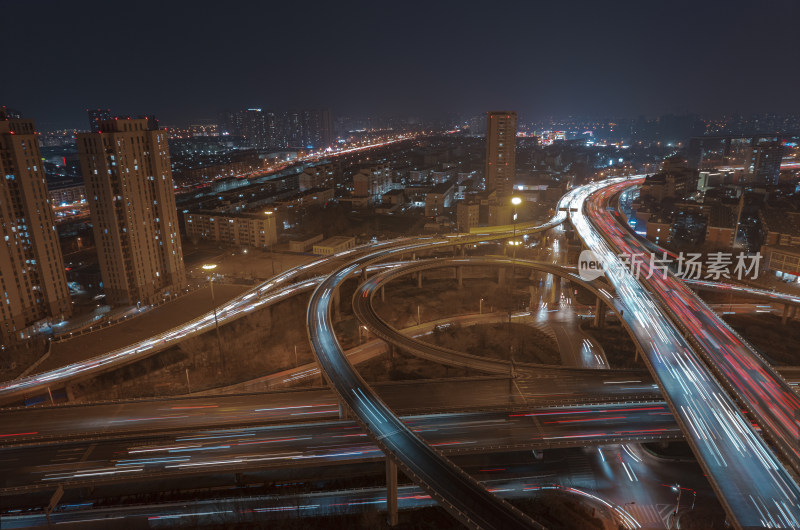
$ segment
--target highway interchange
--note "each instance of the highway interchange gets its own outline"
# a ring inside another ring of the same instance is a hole
[[[635,243],[607,212],[605,202],[619,189],[635,184],[635,179],[576,188],[561,200],[555,217],[541,226],[519,225],[520,233],[546,231],[569,218],[586,246],[605,258],[614,290],[603,297],[622,319],[638,342],[672,413],[662,405],[657,420],[649,413],[633,418],[626,413],[605,417],[621,422],[616,434],[629,430],[643,439],[644,427],[656,425],[675,437],[677,420],[733,520],[738,527],[798,527],[797,484],[726,392],[741,389],[730,381],[740,372],[738,367],[719,372],[722,358],[708,360],[709,336],[713,331],[748,348],[740,338],[730,332],[707,307],[696,306],[697,314],[707,318],[694,325],[688,314],[680,313],[680,322],[690,327],[690,341],[675,320],[676,307],[664,302],[673,294],[683,306],[694,300],[682,285],[650,286],[648,290],[630,275],[621,274],[615,256],[623,246]],[[509,237],[508,231],[489,230],[463,237],[411,239],[375,244],[355,249],[335,259],[353,259],[328,276],[302,279],[330,262],[326,258],[286,272],[229,302],[217,313],[221,320],[236,318],[266,304],[315,288],[308,310],[308,333],[319,362],[336,395],[328,393],[323,403],[311,404],[308,412],[338,416],[341,407],[356,420],[359,439],[369,435],[372,445],[358,445],[367,453],[387,454],[416,482],[465,524],[480,528],[531,527],[537,524],[498,498],[443,456],[454,452],[452,444],[462,445],[465,439],[419,437],[423,428],[397,416],[353,369],[331,329],[331,305],[343,280],[387,260],[395,260],[416,252]],[[206,315],[192,322],[138,344],[82,364],[0,385],[0,397],[8,400],[76,377],[89,375],[149,355],[191,335],[209,330],[214,321]],[[766,429],[772,441],[783,442],[781,454],[791,462],[797,450],[796,424],[787,420],[798,397],[770,367],[752,365],[766,361],[748,351],[748,369],[759,371],[759,390],[735,394]],[[529,447],[535,438],[574,437],[581,444],[610,432],[585,430],[585,422],[561,418],[551,424],[565,431],[540,431],[534,435],[515,426],[500,430],[507,443],[516,444],[524,436]],[[474,439],[467,445],[496,446],[501,442],[483,432],[490,421],[509,421],[510,412],[463,412],[456,414],[454,424],[465,421],[477,427],[466,429]],[[131,464],[153,472],[152,466],[194,468],[192,459],[146,463],[132,458]],[[322,459],[358,451],[351,446],[333,444]],[[89,473],[120,473],[117,462],[110,459]],[[245,461],[263,453],[234,452],[230,459]],[[303,438],[302,431],[316,428],[310,424],[284,427],[299,429],[291,438]],[[53,474],[54,481],[70,480],[69,470]],[[361,283],[361,289],[379,286],[375,276]],[[449,266],[467,265],[472,258],[453,258]],[[447,421],[454,413],[430,416],[431,421]],[[774,399],[786,406],[785,412],[766,405]],[[243,447],[252,430],[229,446]],[[490,414],[467,421],[461,414]],[[602,404],[605,411],[630,405]],[[705,359],[694,352],[705,345]],[[137,473],[138,467],[128,467],[123,473]],[[725,387],[714,376],[727,376]],[[757,293],[764,297],[776,297],[775,293]],[[705,366],[714,363],[716,374]],[[653,299],[661,287],[661,300]],[[265,432],[276,427],[257,427]],[[603,295],[599,286],[594,294]],[[364,322],[376,329],[375,322]]]

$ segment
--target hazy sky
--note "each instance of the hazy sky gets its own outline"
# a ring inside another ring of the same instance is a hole
[[[118,114],[156,114],[164,124],[181,124],[203,118],[216,118],[218,110],[256,106],[275,109],[327,107],[337,114],[481,112],[491,108],[517,109],[527,120],[553,115],[637,116],[676,112],[800,113],[800,3],[793,0],[660,2],[650,1],[465,1],[276,2],[147,0],[99,1],[0,0],[2,19],[0,102],[37,120],[39,128],[86,127],[85,108],[108,107]]]

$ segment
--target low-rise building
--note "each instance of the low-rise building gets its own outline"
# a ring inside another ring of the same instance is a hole
[[[800,212],[783,208],[762,208],[759,213],[762,231],[765,236],[764,245],[792,246],[800,246]]]
[[[641,187],[640,196],[642,197],[649,196],[659,202],[668,197],[681,198],[685,197],[696,189],[696,185],[694,179],[695,174],[693,170],[688,169],[684,161],[678,157],[672,157],[665,160],[663,164],[662,171],[653,175],[647,177]]]
[[[299,176],[299,189],[303,191],[316,188],[334,188],[335,184],[335,178],[336,172],[333,164],[327,163],[305,168],[305,169]]]
[[[708,222],[706,228],[705,244],[720,247],[728,247],[733,246],[736,227],[736,219],[731,209],[724,205],[714,205],[707,210],[708,216]]]
[[[85,200],[85,186],[81,184],[77,185],[62,187],[49,187],[49,194],[52,204],[56,206],[64,204],[71,204]]]
[[[310,188],[293,195],[273,203],[277,206],[291,207],[295,206],[325,205],[335,199],[335,190],[332,188]]]
[[[416,168],[409,170],[408,175],[408,183],[422,183],[427,182],[428,178],[433,170],[429,168],[417,169]]]
[[[323,234],[308,235],[303,235],[289,242],[289,250],[293,252],[306,252],[312,249],[315,244],[323,240]]]
[[[452,169],[446,169],[448,170],[434,171],[431,172],[431,182],[434,184],[439,184],[444,183],[451,180],[456,175],[456,171]]]
[[[453,200],[455,187],[453,181],[448,181],[436,185],[427,193],[425,201],[425,213],[426,217],[436,217],[445,213],[445,209],[450,207]]]
[[[276,216],[271,212],[231,214],[222,214],[211,212],[199,212],[195,213],[187,212],[184,216],[187,237],[191,239],[206,240],[231,245],[267,248],[275,244],[277,240]]]
[[[370,203],[376,203],[380,201],[380,197],[390,189],[392,181],[391,178],[391,170],[388,164],[379,164],[366,168],[362,168],[353,176],[353,196],[360,198],[367,198]]]
[[[471,228],[479,226],[480,204],[472,202],[460,201],[456,205],[457,229],[460,232],[469,232]]]
[[[763,269],[772,273],[778,278],[788,281],[796,281],[800,280],[800,249],[796,246],[772,245],[766,245],[761,247],[761,254],[764,260]]]
[[[355,245],[355,238],[346,236],[334,236],[313,245],[313,253],[320,255],[331,255],[353,248]]]
[[[402,189],[394,189],[390,190],[383,195],[382,200],[383,204],[389,204],[387,205],[397,206],[401,205],[405,203],[405,191]]]
[[[488,206],[488,226],[493,226],[510,225],[512,222],[513,212],[513,208],[510,204],[498,203],[493,203]]]
[[[658,216],[647,216],[649,217],[646,222],[646,235],[647,239],[657,244],[664,244],[669,242],[671,238],[671,223],[668,221]]]

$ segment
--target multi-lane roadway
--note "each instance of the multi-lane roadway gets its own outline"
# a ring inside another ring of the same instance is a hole
[[[603,264],[606,275],[625,306],[623,320],[643,349],[644,358],[690,444],[704,467],[724,506],[736,525],[743,528],[778,527],[794,528],[800,526],[800,489],[794,479],[745,417],[723,387],[659,304],[658,300],[626,269],[617,255],[623,250],[616,246],[620,241],[630,240],[631,234],[619,227],[604,207],[602,197],[621,181],[608,181],[581,189],[571,220],[584,244],[593,251]],[[594,191],[599,193],[601,200],[589,200]]]
[[[57,483],[69,488],[98,484],[174,479],[187,475],[332,465],[380,460],[384,458],[382,449],[353,421],[336,420],[307,423],[211,429],[190,429],[178,434],[172,433],[131,434],[125,437],[101,438],[64,442],[54,447],[51,443],[31,444],[0,449],[1,495],[53,489]],[[509,411],[446,413],[402,417],[402,424],[443,455],[489,453],[653,440],[677,440],[682,436],[666,405],[659,401],[635,403],[614,403],[517,409]],[[336,409],[335,401],[292,410],[308,418]],[[271,412],[258,410],[256,414],[268,416]],[[171,413],[189,412],[177,409]]]

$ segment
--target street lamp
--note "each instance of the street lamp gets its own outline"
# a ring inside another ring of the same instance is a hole
[[[515,274],[516,256],[516,249],[518,245],[516,238],[517,214],[517,207],[522,203],[522,199],[519,197],[511,197],[511,203],[514,207],[513,220],[513,228],[511,244],[513,246],[512,265],[512,276],[511,289],[512,301],[513,299],[513,295]]]
[[[517,245],[516,238],[517,212],[517,207],[522,203],[522,199],[519,197],[512,197],[511,202],[514,207],[513,220],[512,244],[514,248],[513,249],[512,274],[512,278],[513,280],[515,269],[516,249]]]
[[[513,247],[512,260],[511,295],[512,309],[514,302],[515,278],[516,255],[516,251],[518,244],[516,240],[517,208],[522,202],[521,197],[511,197],[511,203],[514,207],[513,220],[513,226],[512,239],[511,243]],[[514,381],[513,348],[511,338],[511,308],[508,315],[508,329],[510,373],[510,381]]]
[[[213,271],[217,268],[217,264],[205,264],[201,266],[203,270],[209,271],[209,284],[211,295],[213,309],[215,328],[218,346],[218,355],[222,366],[224,367],[224,358],[222,354],[222,348],[217,316],[217,307],[215,301],[213,286]]]
[[[268,250],[270,254],[270,258],[273,277],[275,274],[274,257],[272,254],[272,243],[270,239],[270,242],[268,246]],[[270,216],[274,215],[274,211],[270,211],[268,210],[263,212],[265,215]],[[265,234],[268,239],[271,232],[272,231],[267,231],[270,233]]]
[[[679,512],[680,506],[681,497],[682,489],[678,483],[671,487],[672,491],[677,493],[677,503],[672,515],[673,515],[673,522],[677,517]]]

